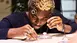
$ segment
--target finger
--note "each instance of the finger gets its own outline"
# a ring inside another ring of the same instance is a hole
[[[35,30],[33,31],[34,36],[37,38],[38,35],[37,35],[37,33],[35,32]],[[34,29],[34,28],[33,28]]]
[[[35,32],[30,35],[34,38],[37,38],[37,34]]]
[[[47,23],[52,23],[56,21],[61,20],[61,19],[56,17],[56,19],[53,18],[52,20]]]
[[[34,28],[31,27],[31,26],[27,26],[31,29],[32,33],[33,38],[34,37],[37,37],[37,33],[35,32]]]
[[[31,31],[31,26],[28,24],[26,25],[27,29]]]
[[[37,39],[37,37],[33,36],[36,34],[29,34],[31,35],[33,39]]]
[[[30,34],[26,33],[25,35],[27,36],[27,40],[30,40],[30,38],[33,38]]]
[[[55,26],[51,26],[48,24],[46,25],[50,28],[48,29],[53,29],[57,27]]]
[[[47,26],[50,28],[48,29],[52,29],[50,25],[48,23]]]
[[[59,20],[52,23],[49,23],[50,26],[57,26],[55,25],[59,24],[63,22]]]
[[[63,22],[60,20],[58,20],[50,23],[51,26],[60,24],[61,23]]]
[[[55,28],[55,25],[58,31],[62,31],[63,25],[62,26],[62,21],[57,21],[49,25],[53,28]]]
[[[23,27],[27,28],[27,33],[31,33],[29,34],[34,38],[38,37],[37,36],[37,35],[34,29],[28,24],[27,25]],[[25,31],[26,33],[26,28]]]
[[[27,24],[25,25],[19,28],[21,28],[21,30],[30,30],[28,27],[29,24]]]
[[[57,21],[61,21],[61,19],[55,19],[53,20],[46,24],[51,24]]]
[[[33,32],[32,28],[28,23],[25,27],[25,32],[27,29],[27,33],[29,30],[29,32]]]
[[[30,34],[33,38],[37,38],[37,34],[34,29],[35,28],[33,28],[29,25],[28,24],[28,29],[30,29],[29,33],[30,31],[31,33]]]
[[[48,23],[53,20],[56,19],[62,19],[60,17],[56,16],[52,17],[51,18],[47,20],[47,24]]]
[[[62,31],[63,30],[63,26],[61,25],[62,26],[58,25],[57,24],[57,29],[58,31]]]
[[[50,27],[53,29],[57,27],[55,26]]]
[[[27,40],[37,40],[37,38],[35,38],[30,34],[27,33],[26,37],[27,35]]]
[[[29,29],[29,25],[24,26],[26,27],[24,31],[24,33],[27,33],[27,36],[32,37],[34,36],[29,35],[33,33],[31,29],[30,27]]]

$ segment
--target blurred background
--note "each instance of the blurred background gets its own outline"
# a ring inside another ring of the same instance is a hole
[[[22,12],[26,10],[27,10],[28,6],[27,8],[27,4],[28,0],[0,0],[0,20],[4,17],[14,12]],[[64,17],[68,18],[66,19],[74,20],[74,16],[76,15],[77,11],[77,0],[54,0],[55,2],[55,7],[56,5],[55,9],[56,9],[62,13]]]

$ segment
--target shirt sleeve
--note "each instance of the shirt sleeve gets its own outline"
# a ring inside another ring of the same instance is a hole
[[[6,39],[7,38],[7,34],[9,29],[11,26],[10,22],[6,19],[4,19],[0,21],[0,39]]]
[[[65,24],[70,25],[72,29],[70,33],[72,33],[76,31],[77,29],[77,23],[76,25],[75,21],[70,20],[66,18],[57,10],[55,10],[54,15],[55,16],[60,16],[62,18],[63,24]]]
[[[62,18],[64,24],[70,25],[72,29],[70,33],[72,33],[76,31],[77,29],[77,23],[76,25],[75,21],[70,20],[66,18],[62,15],[59,16]]]

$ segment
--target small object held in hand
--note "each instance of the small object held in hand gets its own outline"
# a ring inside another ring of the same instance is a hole
[[[44,33],[37,38],[43,39],[47,39],[52,37],[50,36],[46,33],[46,32],[42,32]]]
[[[47,35],[47,33],[45,32],[43,32],[43,35]]]

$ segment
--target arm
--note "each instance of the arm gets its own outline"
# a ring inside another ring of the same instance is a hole
[[[47,25],[50,29],[54,29],[55,27],[58,31],[66,32],[67,33],[71,33],[76,31],[77,29],[77,24],[76,23],[71,21],[67,19],[62,18],[64,19],[60,18],[62,17],[56,16],[55,16],[51,17],[51,18],[47,20]],[[64,30],[65,31],[63,31],[63,30]]]
[[[23,37],[25,35],[27,35],[29,38],[33,38],[33,40],[36,40],[37,36],[36,32],[35,32],[29,24],[27,24],[23,26],[17,28],[13,28],[10,23],[7,19],[3,19],[0,23],[0,39],[4,39],[16,37],[18,36]],[[27,33],[30,32],[31,32],[31,34]],[[28,34],[25,34],[26,33]],[[21,37],[21,39],[22,39],[22,38]]]
[[[68,33],[70,32],[72,28],[70,27],[72,26],[62,23],[65,21],[61,21],[63,20],[58,16],[55,16],[51,17],[51,18],[47,20],[47,25],[50,29],[54,29],[55,28],[59,31],[60,31]]]
[[[60,15],[60,16],[63,22],[65,31],[67,33],[72,33],[76,31],[77,29],[77,24],[73,21],[70,20],[66,18],[61,14]]]
[[[59,13],[61,12],[56,11],[58,12],[56,12],[52,15],[54,16],[47,20],[48,25],[47,23],[47,25],[48,27],[54,29],[52,28],[57,28],[58,31],[62,31],[63,33],[63,24],[64,26],[65,32],[68,33],[72,33],[76,31],[77,29],[77,24],[74,22],[66,18],[61,14]]]
[[[63,32],[70,33],[72,29],[73,28],[69,25],[64,24],[64,31],[61,32]]]
[[[7,38],[7,34],[9,29],[11,26],[11,24],[7,21],[9,20],[4,19],[0,21],[0,39],[6,39]]]

